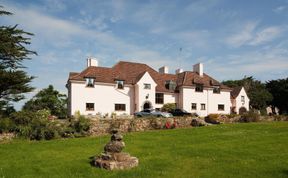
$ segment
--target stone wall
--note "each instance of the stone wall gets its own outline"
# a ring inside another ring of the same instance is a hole
[[[15,134],[13,133],[1,133],[0,136],[0,141],[6,140],[10,140],[15,137]]]
[[[109,132],[113,129],[111,128],[117,128],[121,132],[128,132],[141,131],[159,129],[170,128],[174,128],[174,127],[178,128],[191,127],[192,119],[194,118],[190,117],[178,117],[176,118],[132,118],[110,119],[91,119],[91,127],[89,131],[90,135],[101,135],[111,133]]]
[[[128,132],[143,131],[148,130],[163,129],[176,127],[177,128],[182,128],[196,126],[201,126],[210,125],[214,122],[210,122],[203,118],[191,117],[186,117],[164,118],[155,118],[151,117],[145,118],[121,117],[123,118],[110,119],[112,118],[91,118],[91,127],[89,131],[90,135],[102,135],[110,133],[113,128],[117,128],[122,133]],[[261,116],[258,120],[262,122],[281,121],[288,121],[288,116]],[[216,120],[220,121],[217,123],[237,123],[242,116],[236,116],[232,118],[229,118],[224,115],[218,115],[220,116]]]

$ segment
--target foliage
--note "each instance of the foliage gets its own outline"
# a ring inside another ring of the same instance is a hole
[[[78,116],[80,117],[76,119],[76,118],[71,120],[71,128],[75,129],[76,132],[82,135],[87,135],[88,130],[89,131],[91,124],[90,119],[88,119],[83,116]]]
[[[273,99],[270,104],[272,105],[272,108],[276,108],[275,107],[279,108],[280,112],[280,114],[287,114],[288,112],[288,78],[284,79],[281,79],[268,81],[266,84],[266,87],[268,91],[272,94],[273,98]]]
[[[30,44],[30,40],[29,36],[32,36],[33,34],[17,28],[17,25],[13,26],[0,26],[0,79],[0,109],[2,113],[10,106],[11,101],[16,102],[24,99],[24,93],[30,92],[34,89],[29,84],[34,77],[30,76],[23,70],[24,66],[22,64],[24,61],[30,59],[29,55],[35,55],[36,52],[27,49],[26,46]],[[12,13],[2,10],[3,6],[0,6],[0,15],[12,15]]]
[[[243,123],[252,122],[258,122],[260,118],[260,115],[256,112],[255,112],[252,110],[248,111],[250,112],[245,113],[240,117],[239,122],[245,122]]]
[[[0,133],[6,132],[10,132],[14,131],[16,126],[15,125],[15,124],[11,119],[7,118],[0,118]]]
[[[243,79],[239,80],[233,80],[223,81],[222,83],[232,88],[240,86],[243,86],[245,89],[250,100],[250,106],[252,106],[252,108],[260,110],[261,109],[265,108],[272,99],[273,98],[271,94],[267,89],[266,90],[265,84],[261,83],[261,81],[256,80],[251,76],[249,77],[244,77]]]
[[[115,177],[139,177],[143,178],[174,177],[231,177],[235,178],[252,177],[274,178],[287,177],[288,143],[288,122],[278,122],[260,123],[236,124],[219,125],[211,127],[160,130],[145,132],[135,132],[124,135],[125,146],[125,152],[137,157],[141,163],[137,168],[123,171],[108,171],[91,167],[88,158],[94,155],[101,154],[106,143],[110,140],[110,136],[88,137],[77,139],[42,141],[37,143],[24,140],[14,140],[7,144],[0,144],[0,162],[1,168],[0,173],[0,177],[38,177],[77,178],[82,177],[89,178],[102,177],[100,178]]]
[[[47,109],[51,111],[51,114],[56,116],[60,118],[66,118],[67,114],[67,97],[65,94],[61,94],[56,90],[53,89],[55,88],[51,85],[47,86],[49,87],[43,89],[37,93],[34,97],[27,102],[25,104],[23,107],[24,110],[36,111],[44,109]]]
[[[219,120],[217,119],[221,116],[218,114],[210,114],[204,118],[205,122],[213,124],[220,124]]]
[[[166,105],[165,103],[161,109],[162,111],[167,112],[172,112],[175,108],[176,110],[176,104],[174,103],[166,103]]]

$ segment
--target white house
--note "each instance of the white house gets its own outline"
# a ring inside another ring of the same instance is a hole
[[[241,114],[248,111],[249,109],[249,105],[250,99],[249,99],[245,90],[244,87],[235,87],[231,92],[231,99],[232,107],[231,111],[234,113]]]
[[[145,64],[121,61],[110,68],[98,66],[98,61],[90,57],[87,61],[87,68],[79,73],[71,72],[67,81],[68,95],[69,102],[68,103],[69,114],[72,115],[77,111],[85,115],[94,115],[98,113],[102,114],[115,112],[118,114],[130,114],[148,108],[160,109],[166,103],[176,103],[177,107],[193,113],[197,113],[201,116],[205,116],[211,113],[229,114],[234,106],[236,108],[243,106],[241,102],[234,105],[230,95],[232,89],[222,84],[203,72],[203,64],[200,63],[193,66],[193,70],[189,71],[184,71],[181,69],[176,70],[175,74],[168,74],[168,66],[163,66],[157,71]],[[244,90],[240,93],[247,98],[245,105],[248,111],[249,100]]]

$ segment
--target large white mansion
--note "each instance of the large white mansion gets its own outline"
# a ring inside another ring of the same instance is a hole
[[[176,103],[177,107],[185,110],[189,112],[196,113],[201,116],[206,116],[211,113],[228,114],[232,112],[238,113],[244,110],[249,110],[249,99],[244,88],[237,88],[233,90],[219,82],[203,72],[203,64],[200,63],[193,66],[193,71],[184,71],[181,69],[176,70],[175,74],[169,74],[167,66],[162,67],[157,71],[145,64],[121,61],[110,68],[98,66],[98,60],[91,58],[87,58],[87,68],[79,73],[70,72],[67,84],[69,101],[68,104],[69,114],[72,115],[77,111],[84,115],[94,115],[98,113],[102,114],[115,112],[117,114],[130,114],[148,108],[161,108],[166,103]]]

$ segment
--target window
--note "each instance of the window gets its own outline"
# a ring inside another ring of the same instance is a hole
[[[196,84],[196,86],[195,91],[198,92],[203,92],[203,84]]]
[[[94,111],[94,103],[86,103],[86,111]]]
[[[94,87],[94,78],[86,78],[86,87]]]
[[[117,89],[124,89],[124,81],[122,80],[116,80],[116,83],[117,87],[116,85]]]
[[[245,102],[245,96],[241,96],[241,102]]]
[[[205,104],[201,104],[201,110],[205,110],[206,108],[205,109]]]
[[[164,94],[162,93],[156,93],[155,98],[156,102],[155,100],[156,104],[163,104],[164,102]]]
[[[221,87],[217,86],[213,88],[213,93],[220,93],[220,88]]]
[[[144,83],[144,89],[151,89],[151,84]]]
[[[124,104],[115,104],[115,111],[126,111],[126,105]]]
[[[176,83],[175,82],[171,80],[167,80],[165,83],[165,88],[169,90],[174,91],[176,87]]]
[[[224,105],[225,104],[218,104],[218,111],[224,111],[224,107],[225,109]]]
[[[196,103],[192,103],[191,106],[192,111],[193,110],[197,110],[197,104]]]

